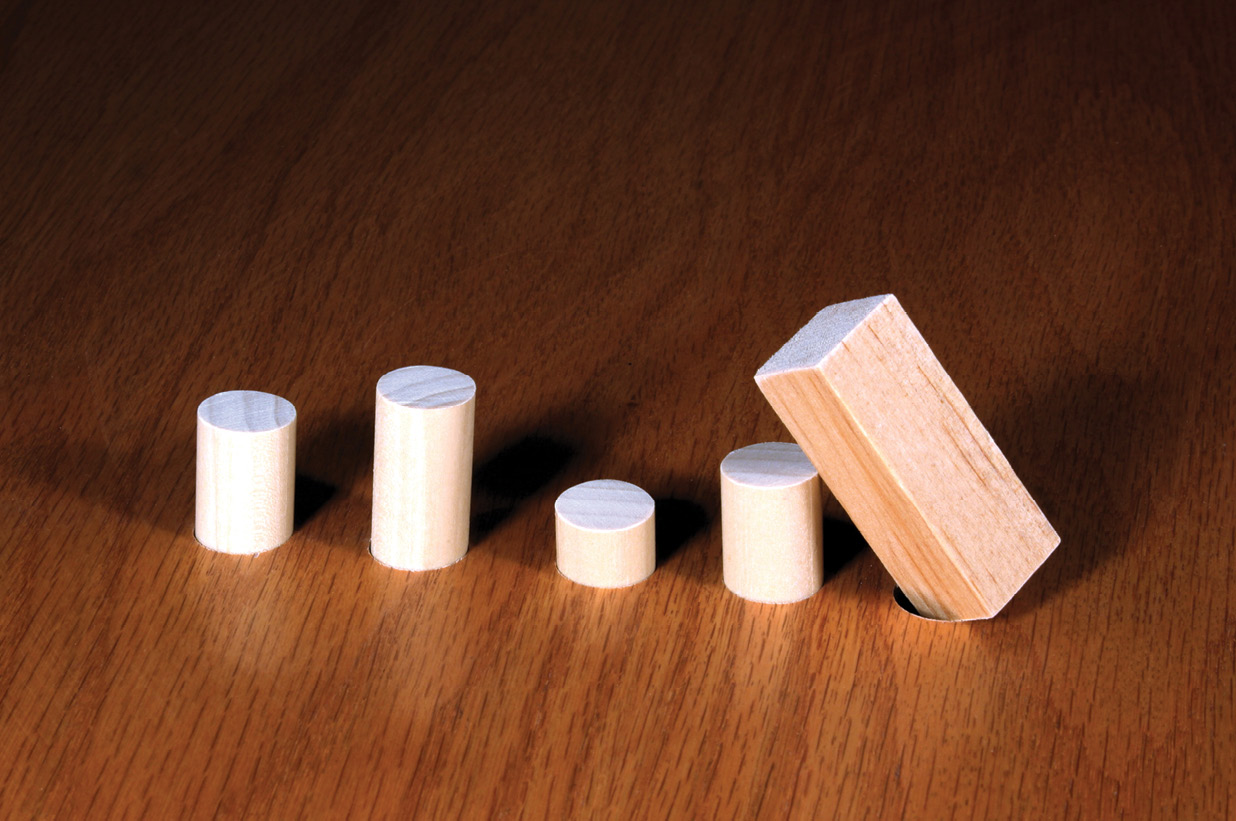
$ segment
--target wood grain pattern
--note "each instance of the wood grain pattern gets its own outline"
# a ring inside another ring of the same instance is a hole
[[[893,294],[838,303],[819,312],[756,372],[757,384],[918,613],[944,621],[989,618],[997,614],[1058,546],[1060,539]]]
[[[321,3],[0,2],[0,696],[0,817],[467,817],[1232,818],[1236,714],[1233,316],[1236,312],[1236,8],[1219,0],[1116,4],[1073,0],[789,3]],[[907,305],[950,305],[914,318],[963,392],[1065,541],[997,619],[951,626],[912,618],[893,602],[891,579],[845,523],[830,519],[824,587],[804,604],[775,609],[738,600],[722,584],[716,464],[733,448],[783,435],[750,374],[820,306],[890,291]],[[369,558],[374,382],[407,362],[448,362],[481,385],[470,555],[450,571],[409,575]],[[193,543],[194,409],[201,398],[243,384],[291,398],[298,410],[299,529],[281,549],[238,560]],[[636,478],[657,501],[661,565],[649,580],[619,595],[569,584],[554,571],[553,501],[564,488],[600,475]]]

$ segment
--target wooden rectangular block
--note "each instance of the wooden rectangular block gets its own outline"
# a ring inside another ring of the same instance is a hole
[[[996,615],[1060,542],[1055,532],[894,296],[884,295],[834,305],[820,312],[759,369],[756,383],[909,600],[924,616],[954,620],[986,618]]]

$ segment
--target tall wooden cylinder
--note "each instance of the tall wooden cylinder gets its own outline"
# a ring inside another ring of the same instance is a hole
[[[580,584],[605,588],[625,587],[644,580],[655,570],[655,505],[652,497],[636,485],[616,480],[594,480],[574,486],[560,495],[555,504],[557,566],[562,575]]]
[[[278,546],[289,538],[293,530],[296,412],[293,405],[281,397],[257,391],[229,391],[213,395],[198,405],[196,470],[195,535],[199,542],[210,549],[233,554],[255,554]]]
[[[725,585],[739,597],[765,603],[787,603],[807,598],[821,588],[823,576],[821,484],[817,472],[798,445],[790,443],[761,443],[732,451],[721,463],[723,573]]]
[[[447,566],[463,558],[468,548],[476,385],[470,377],[455,370],[430,366],[411,366],[387,373],[377,382],[371,551],[377,561],[400,570],[427,570]]]

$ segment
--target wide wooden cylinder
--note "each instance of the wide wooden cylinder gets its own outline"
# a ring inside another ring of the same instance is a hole
[[[656,568],[654,505],[652,497],[636,485],[616,480],[594,480],[574,486],[560,495],[555,504],[557,566],[562,575],[580,584],[594,587],[613,588],[629,586],[648,578]]]
[[[722,537],[724,585],[742,598],[765,603],[788,603],[809,597],[821,587],[823,581],[821,484],[817,472],[798,445],[789,443],[761,443],[733,451],[721,462]]]
[[[377,383],[376,401],[371,551],[376,561],[403,570],[425,570],[445,567],[463,558],[468,548],[476,385],[470,377],[457,371],[434,366],[411,366],[386,373]]]
[[[199,542],[210,549],[233,554],[255,554],[278,546],[289,538],[293,530],[296,412],[294,406],[282,397],[255,391],[230,391],[212,395],[197,407],[197,431],[195,535]]]

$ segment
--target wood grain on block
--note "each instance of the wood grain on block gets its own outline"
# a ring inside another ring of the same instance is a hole
[[[1060,539],[893,295],[885,295],[834,305],[820,312],[759,369],[755,381],[912,604],[925,616],[953,620],[993,617],[1002,608],[1056,547]]]
[[[788,603],[808,598],[820,588],[823,580],[821,487],[817,471],[797,444],[776,442],[756,444],[736,450],[725,457],[720,466],[721,482],[723,573],[725,586],[742,598],[765,603]]]
[[[410,366],[387,373],[377,383],[376,400],[371,553],[379,562],[403,570],[426,570],[447,566],[464,557],[468,546],[476,385],[470,377],[455,370],[433,366]]]
[[[655,569],[655,546],[654,501],[646,492],[633,484],[616,480],[594,480],[574,486],[560,495],[555,504],[557,565],[562,575],[580,584],[606,588],[625,587],[646,579]]]
[[[236,554],[255,554],[278,546],[289,538],[293,529],[296,411],[292,404],[279,396],[255,391],[229,391],[210,396],[197,407],[197,433],[195,534],[199,542],[210,549]]]

